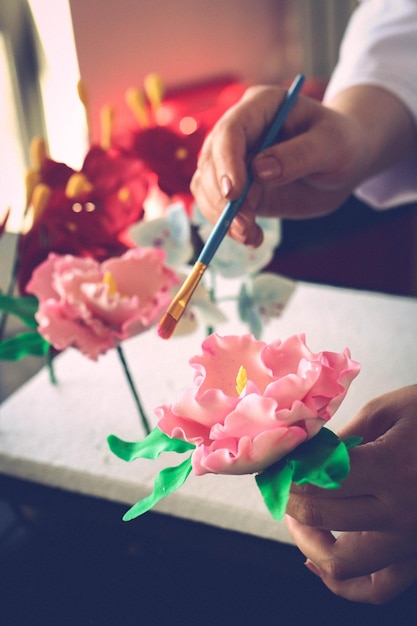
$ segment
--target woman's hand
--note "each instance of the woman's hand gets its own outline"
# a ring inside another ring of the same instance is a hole
[[[257,145],[285,96],[285,89],[278,87],[255,87],[248,90],[242,99],[221,118],[205,141],[191,187],[198,206],[209,221],[215,222],[227,201],[236,199],[244,189],[247,173],[247,165],[251,163],[254,182],[245,202],[234,221],[230,233],[236,240],[256,246],[262,242],[262,233],[255,221],[256,215],[297,219],[324,215],[338,208],[360,182],[406,155],[416,145],[415,134],[410,116],[403,106],[395,97],[381,89],[365,85],[347,89],[326,106],[301,95],[289,115],[280,135],[280,142],[253,158]]]
[[[368,403],[352,421],[338,434],[342,438],[354,434],[363,437],[363,443],[351,451],[351,473],[340,489],[333,491],[323,490],[307,486],[294,486],[287,510],[287,524],[295,542],[307,558],[306,565],[336,594],[353,601],[375,603],[388,602],[408,587],[417,577],[417,384],[384,395]],[[336,539],[332,531],[343,531]]]

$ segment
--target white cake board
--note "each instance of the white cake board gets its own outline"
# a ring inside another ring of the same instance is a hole
[[[134,405],[115,350],[110,352],[94,363],[71,348],[54,361],[59,384],[52,386],[45,368],[0,406],[0,472],[6,475],[130,505],[152,492],[155,475],[166,465],[178,463],[181,457],[164,455],[157,461],[139,460],[128,464],[114,456],[108,449],[106,439],[111,432],[126,440],[139,440],[143,435]],[[417,350],[417,299],[298,283],[283,315],[266,326],[263,339],[285,338],[295,333],[306,332],[308,346],[314,351],[328,350],[339,351],[348,345],[354,359],[361,363],[362,371],[353,383],[345,401],[329,425],[334,430],[347,421],[370,399],[385,392],[416,382]],[[285,524],[271,519],[252,476],[233,477],[209,475],[198,477],[191,475],[181,489],[159,503],[155,510],[164,513],[270,539],[291,543]],[[187,360],[199,351],[205,333],[202,328],[194,334],[165,341],[158,338],[154,329],[125,343],[124,349],[149,416],[154,424],[153,410],[156,405],[173,401],[184,387],[191,384],[193,371]],[[234,303],[225,308],[229,321],[217,328],[220,334],[247,333],[247,328],[237,321]],[[229,291],[231,283],[224,282],[222,290]]]

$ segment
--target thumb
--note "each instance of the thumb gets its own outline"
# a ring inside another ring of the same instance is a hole
[[[382,605],[391,601],[411,586],[417,577],[417,560],[414,556],[406,560],[395,563],[370,575],[351,578],[343,580],[337,579],[319,569],[311,568],[313,572],[320,576],[323,582],[333,593],[350,601]]]
[[[253,161],[253,173],[255,180],[262,183],[287,184],[302,179],[311,185],[324,190],[337,190],[351,184],[356,167],[357,143],[352,121],[348,118],[324,107],[311,109],[301,100],[296,120],[286,129],[284,139],[261,153]]]
[[[328,168],[328,156],[325,151],[318,149],[314,138],[315,133],[304,133],[294,138],[275,145],[256,156],[253,162],[252,169],[255,180],[264,183],[276,183],[285,184],[308,177],[325,173]]]
[[[376,397],[367,402],[351,420],[340,429],[338,433],[339,437],[344,438],[352,434],[362,436],[365,442],[370,441],[374,441],[393,427],[396,422],[410,414],[414,415],[417,396],[417,388],[414,384]]]

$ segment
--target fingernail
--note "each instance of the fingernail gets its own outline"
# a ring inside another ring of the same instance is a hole
[[[314,574],[319,577],[321,577],[320,571],[318,567],[309,559],[307,559],[304,564],[307,569]]]
[[[227,198],[230,193],[232,190],[232,183],[229,177],[230,176],[224,175],[221,179],[221,189],[224,197]]]
[[[244,244],[246,243],[246,235],[245,235],[240,232],[235,230],[236,229],[231,229],[230,233],[232,237],[236,242]]]
[[[271,181],[276,179],[280,177],[282,173],[282,168],[280,162],[274,157],[269,155],[267,156],[261,156],[257,158],[254,162],[254,168],[257,175],[261,180],[266,181]]]

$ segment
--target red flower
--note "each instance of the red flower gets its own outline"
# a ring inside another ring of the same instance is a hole
[[[190,194],[189,188],[191,180],[196,168],[198,155],[207,130],[201,127],[189,135],[177,133],[167,127],[161,126],[156,126],[132,134],[131,154],[145,162],[149,169],[157,175],[159,188],[169,196]]]
[[[193,201],[189,188],[192,177],[196,169],[198,156],[205,137],[214,124],[228,108],[238,100],[245,91],[245,86],[231,78],[226,78],[193,85],[177,89],[167,93],[158,109],[151,114],[148,112],[150,125],[132,130],[127,130],[118,137],[118,143],[133,157],[144,161],[151,172],[156,175],[159,188],[170,197],[177,196],[188,205]]]
[[[34,269],[47,258],[50,252],[95,258],[99,261],[122,254],[131,246],[127,233],[128,228],[142,218],[144,201],[148,190],[148,182],[145,167],[140,161],[131,159],[114,150],[106,150],[94,145],[87,154],[81,171],[77,172],[66,165],[47,158],[43,161],[39,176],[39,182],[32,193],[32,203],[35,209],[34,223],[31,229],[20,237],[18,279],[19,288],[22,293]],[[40,191],[44,200],[39,203],[35,198]]]

